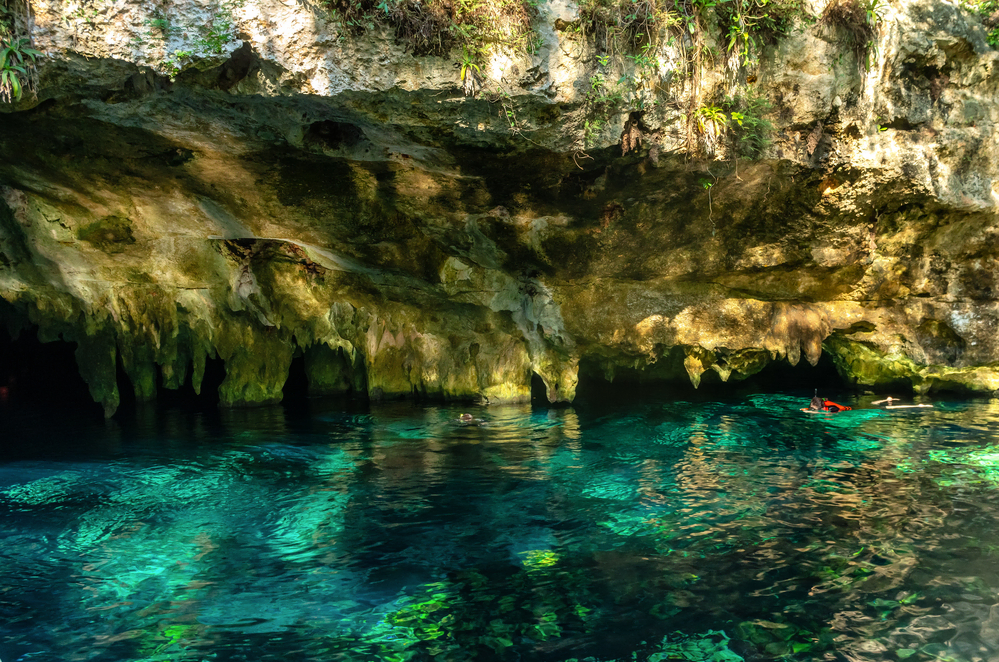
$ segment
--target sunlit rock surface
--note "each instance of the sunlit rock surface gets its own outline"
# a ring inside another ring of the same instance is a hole
[[[833,25],[808,22],[748,66],[719,55],[686,77],[666,46],[652,75],[623,55],[605,57],[571,26],[579,13],[569,1],[542,2],[533,23],[541,44],[534,54],[495,50],[466,96],[456,57],[413,57],[387,31],[341,34],[325,8],[306,4],[247,0],[224,7],[213,3],[107,3],[89,18],[73,4],[34,2],[34,47],[46,53],[36,94],[4,108],[0,147],[0,292],[11,331],[33,324],[43,340],[75,340],[80,371],[109,415],[119,404],[116,364],[124,369],[139,400],[190,382],[199,391],[207,358],[226,362],[220,402],[233,406],[278,402],[293,359],[302,356],[312,392],[514,401],[528,400],[533,373],[543,378],[551,402],[572,401],[579,378],[741,380],[775,361],[815,363],[827,352],[848,381],[867,387],[992,391],[999,388],[996,292],[997,57],[974,18],[949,1],[903,1],[889,6],[867,71]],[[756,159],[737,158],[731,140],[715,130],[691,131],[690,109],[749,92],[770,100],[771,142]],[[587,95],[595,74],[627,81],[619,102],[597,114]]]

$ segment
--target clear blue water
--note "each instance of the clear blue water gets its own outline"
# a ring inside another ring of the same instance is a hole
[[[836,415],[802,415],[807,396],[759,395],[726,402],[653,402],[554,409],[385,406],[361,410],[315,404],[307,411],[271,409],[213,414],[154,410],[106,423],[4,409],[0,471],[0,660],[13,661],[388,660],[630,661],[697,660],[999,660],[999,399],[940,403],[930,410],[859,410]],[[454,419],[469,410],[485,424],[460,426]]]

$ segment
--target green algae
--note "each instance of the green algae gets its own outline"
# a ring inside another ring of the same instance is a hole
[[[987,484],[999,484],[999,449],[992,447],[985,448],[959,449],[946,450],[942,449],[929,451],[922,464],[935,463],[943,466],[943,471],[934,479],[936,483],[942,486],[978,485]]]
[[[95,248],[110,254],[123,253],[129,245],[135,243],[132,222],[127,218],[119,216],[109,216],[80,227],[77,232],[77,238],[90,244]]]
[[[692,635],[679,632],[665,636],[660,645],[661,650],[648,656],[647,662],[665,662],[669,660],[686,660],[690,662],[745,662],[743,658],[729,649],[728,644],[732,639],[722,631],[710,630],[700,635]]]
[[[325,344],[318,344],[307,349],[304,355],[305,368],[308,381],[309,393],[313,395],[336,395],[354,392],[361,393],[367,392],[364,367],[359,354],[355,353],[353,361],[342,348],[332,348]]]

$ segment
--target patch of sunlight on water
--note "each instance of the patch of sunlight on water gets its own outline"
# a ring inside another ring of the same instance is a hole
[[[0,659],[29,661],[378,660],[461,662],[470,660],[626,662],[777,660],[946,660],[995,662],[999,650],[999,401],[948,402],[926,410],[885,410],[850,401],[855,410],[834,415],[802,414],[807,397],[761,393],[736,402],[649,402],[616,409],[500,407],[476,411],[473,425],[458,421],[462,408],[385,405],[360,414],[334,409],[292,416],[281,409],[226,414],[209,421],[176,411],[146,416],[133,427],[80,428],[77,437],[32,418],[30,440],[60,437],[67,445],[62,456],[47,452],[0,463]]]

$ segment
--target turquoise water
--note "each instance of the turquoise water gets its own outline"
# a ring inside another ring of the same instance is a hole
[[[4,662],[90,660],[414,660],[582,661],[745,660],[999,660],[999,400],[945,402],[924,410],[858,410],[835,415],[802,415],[807,396],[759,395],[726,402],[652,402],[553,409],[386,406],[359,409],[313,403],[308,410],[270,409],[229,413],[142,412],[106,424],[6,410],[0,471],[0,657]],[[481,425],[460,425],[454,420],[466,410],[483,419]]]

